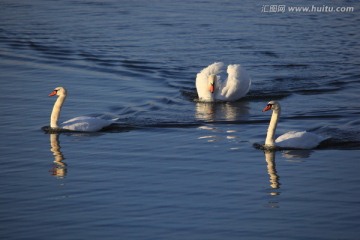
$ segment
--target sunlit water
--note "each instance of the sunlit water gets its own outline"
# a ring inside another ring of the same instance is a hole
[[[262,5],[279,3],[243,1],[243,3],[211,1],[45,1],[9,1],[0,2],[0,60],[1,160],[0,239],[291,239],[357,239],[360,234],[359,120],[360,108],[358,99],[360,83],[359,36],[359,3],[350,0],[345,5],[354,6],[356,11],[352,13],[261,13]],[[197,71],[216,61],[241,63],[252,77],[252,87],[247,97],[235,103],[204,104],[196,101],[195,78]],[[278,134],[291,130],[310,130],[330,138],[317,149],[308,151],[292,151],[264,152],[254,148],[253,143],[263,143],[271,114],[260,112],[268,101],[276,99],[282,103],[282,115],[278,128]],[[57,86],[67,87],[69,95],[62,110],[61,120],[87,114],[108,118],[119,118],[108,131],[91,134],[70,133],[54,134],[44,133],[41,128],[48,125],[54,99],[46,96]]]

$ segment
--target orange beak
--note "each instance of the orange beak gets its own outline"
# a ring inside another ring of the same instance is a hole
[[[49,97],[54,96],[57,94],[57,91],[55,90],[53,91],[48,95]]]
[[[273,105],[269,104],[261,111],[264,112],[270,110],[272,106]]]
[[[215,88],[214,90],[214,84],[210,84],[209,89],[210,92],[213,93],[214,93]]]

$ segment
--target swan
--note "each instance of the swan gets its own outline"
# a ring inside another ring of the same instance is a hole
[[[58,96],[57,100],[56,100],[51,114],[50,123],[50,129],[54,131],[68,130],[71,131],[91,132],[95,132],[100,130],[109,125],[112,124],[112,121],[101,119],[96,117],[82,116],[71,119],[62,123],[62,124],[58,125],[58,120],[60,116],[61,109],[65,100],[67,96],[67,90],[63,87],[56,87],[49,95],[50,97],[54,96]]]
[[[323,141],[327,139],[327,138],[317,135],[317,134],[305,131],[291,131],[284,134],[280,136],[274,141],[274,137],[277,125],[280,115],[281,111],[281,107],[278,101],[270,101],[267,105],[263,110],[263,112],[270,110],[273,111],[268,129],[264,147],[266,149],[274,149],[278,148],[285,149],[312,149],[316,147]]]
[[[205,102],[224,101],[235,101],[245,96],[248,92],[250,88],[251,84],[251,80],[249,76],[245,70],[242,66],[238,64],[234,64],[228,65],[227,70],[228,76],[226,80],[222,80],[218,74],[222,72],[224,67],[224,63],[220,62],[215,62],[202,70],[197,74],[196,79],[196,87],[199,99],[199,101]]]

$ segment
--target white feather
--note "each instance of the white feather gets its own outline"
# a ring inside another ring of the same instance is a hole
[[[208,77],[211,75],[216,75],[219,83],[220,78],[221,77],[217,75],[220,74],[222,68],[223,68],[224,64],[221,62],[215,62],[202,70],[197,74],[196,81],[196,87],[200,102],[201,101],[208,101],[210,102],[215,100],[214,96],[208,89]],[[220,84],[216,84],[215,86],[216,90],[215,91],[218,89]]]
[[[217,101],[235,101],[245,96],[248,92],[250,88],[251,84],[251,80],[249,76],[245,70],[241,65],[237,64],[229,65],[227,68],[227,79],[224,80],[220,78],[220,74],[224,71],[224,63],[220,62],[215,62],[202,70],[197,74],[196,81],[196,87],[198,95],[200,101],[210,102]],[[213,94],[209,90],[209,82],[208,78],[212,75],[216,75],[215,89]]]
[[[326,138],[316,134],[310,132],[304,131],[297,132],[295,131],[290,131],[278,137],[275,141],[276,145],[282,148],[289,148],[308,149],[312,149],[318,146],[320,142],[324,141]]]
[[[245,69],[240,65],[239,64],[235,64],[233,65],[229,65],[227,69],[228,77],[225,83],[223,83],[223,87],[221,91],[221,95],[217,98],[221,100],[232,101],[233,101],[237,100],[245,96],[248,92],[250,88],[251,84],[251,80]]]
[[[59,126],[63,129],[74,131],[91,132],[95,132],[100,130],[105,127],[110,125],[113,122],[111,121],[95,117],[81,116],[65,121]]]

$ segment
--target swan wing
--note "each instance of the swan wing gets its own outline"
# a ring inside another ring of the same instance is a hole
[[[304,131],[296,132],[298,131],[290,131],[278,137],[275,141],[276,145],[282,148],[306,149],[312,149],[317,147],[320,143],[326,139],[325,137],[310,132]]]
[[[100,130],[103,128],[112,124],[112,121],[107,120],[95,117],[83,116],[78,117],[74,118],[62,123],[61,126],[62,129],[66,129],[72,131],[91,132],[95,132]]]
[[[213,97],[208,88],[208,77],[211,75],[217,75],[221,72],[224,65],[224,63],[220,62],[216,62],[212,64],[203,69],[197,74],[196,79],[196,87],[199,99],[199,100],[204,101],[209,101],[213,100]],[[215,86],[217,90],[219,86],[218,82]],[[217,78],[219,79],[219,75]]]
[[[231,64],[233,65],[229,65],[227,69],[228,77],[221,90],[220,96],[218,97],[220,100],[233,101],[237,100],[245,96],[248,92],[250,88],[251,84],[251,79],[245,69],[239,64]]]

